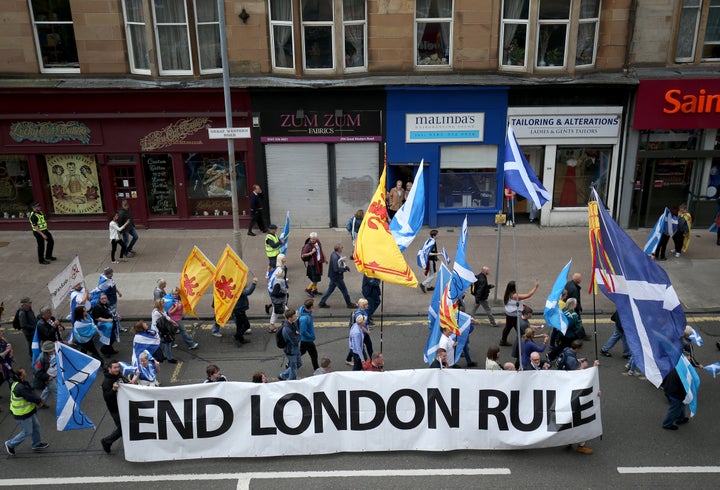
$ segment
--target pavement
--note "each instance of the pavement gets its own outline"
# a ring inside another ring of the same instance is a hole
[[[9,323],[22,297],[30,296],[35,312],[51,302],[47,285],[75,256],[79,256],[88,287],[93,288],[104,267],[113,266],[114,277],[122,294],[118,308],[124,320],[149,319],[152,308],[152,292],[159,278],[167,279],[169,290],[178,284],[182,267],[193,246],[197,246],[212,261],[216,263],[226,244],[232,244],[258,280],[258,287],[250,299],[249,316],[254,324],[265,318],[264,305],[267,301],[265,272],[267,264],[263,235],[251,237],[243,230],[236,236],[229,230],[139,230],[140,239],[135,247],[136,256],[123,263],[111,264],[109,240],[105,231],[54,231],[56,260],[49,265],[37,264],[34,239],[30,232],[4,232],[0,234],[0,257],[3,272],[0,278],[0,297],[6,309],[2,322]],[[490,282],[497,285],[489,297],[494,311],[501,315],[504,287],[509,280],[516,280],[520,293],[529,291],[537,279],[540,289],[526,303],[540,313],[558,273],[569,259],[573,260],[572,271],[583,274],[582,306],[586,317],[594,310],[600,315],[611,314],[614,305],[601,294],[595,297],[587,294],[591,265],[587,227],[548,228],[526,223],[513,227],[471,227],[469,231],[467,260],[477,273],[483,264],[490,267]],[[678,258],[668,253],[668,260],[659,263],[667,272],[687,313],[720,312],[720,295],[717,290],[720,273],[720,251],[715,235],[704,230],[693,230],[689,251]],[[346,253],[352,249],[349,235],[345,229],[295,229],[291,232],[288,253],[290,305],[298,307],[306,297],[303,291],[308,282],[298,252],[310,231],[317,231],[328,257],[336,243],[344,244]],[[420,289],[384,284],[382,314],[389,319],[425,316],[431,294],[423,294]],[[315,318],[330,320],[345,319],[348,314],[340,292],[336,291],[328,300],[329,309],[316,309]],[[441,228],[437,241],[452,256],[456,247],[459,228]],[[404,256],[421,281],[422,274],[415,262],[415,253],[429,233],[424,228]],[[353,269],[344,277],[353,301],[361,297],[361,274]],[[200,320],[211,320],[211,294],[206,294],[195,309]],[[641,246],[647,237],[648,229],[626,231]],[[69,313],[69,299],[58,308],[56,315],[63,317]],[[329,281],[324,277],[318,288],[323,292]]]

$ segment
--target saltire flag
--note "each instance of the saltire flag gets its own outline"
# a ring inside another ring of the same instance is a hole
[[[88,317],[76,320],[73,325],[72,333],[75,340],[80,343],[85,343],[91,340],[98,331],[97,327],[93,321]]]
[[[410,245],[417,235],[422,227],[425,213],[425,187],[423,175],[424,159],[422,159],[411,189],[408,194],[405,202],[395,214],[389,225],[389,229],[400,251],[404,251]]]
[[[694,328],[690,327],[691,332],[688,338],[691,342],[693,342],[698,346],[703,346],[704,342],[701,336],[700,335]]]
[[[38,359],[42,355],[41,346],[39,341],[38,330],[36,325],[31,345],[32,361],[32,365],[35,366]]]
[[[229,245],[227,245],[221,256],[218,263],[213,280],[214,284],[214,300],[215,320],[220,326],[224,326],[230,317],[233,309],[237,300],[241,295],[244,289],[248,273],[248,269],[244,262],[238,257]]]
[[[123,376],[127,377],[131,377],[135,374],[136,370],[136,366],[133,364],[129,364],[125,362],[121,361],[119,361],[120,369]]]
[[[377,278],[385,282],[410,287],[417,287],[418,282],[414,274],[408,265],[389,230],[386,205],[386,168],[384,168],[380,178],[378,186],[365,214],[357,236],[353,257],[357,270],[370,277]]]
[[[428,309],[428,319],[430,329],[436,320],[438,320],[440,300],[446,285],[450,281],[451,273],[447,266],[441,263],[439,268],[435,287]]]
[[[57,360],[57,381],[58,385],[56,415],[57,419],[57,431],[82,429],[96,427],[93,423],[83,412],[80,406],[86,394],[92,385],[102,362],[57,341],[55,345]]]
[[[550,199],[550,195],[541,183],[529,164],[518,144],[512,126],[508,125],[504,164],[504,178],[506,187],[532,201],[538,210]]]
[[[654,253],[664,232],[666,231],[668,224],[668,219],[670,215],[669,208],[665,207],[663,214],[659,217],[650,234],[644,246],[644,250],[645,254],[650,255]]]
[[[572,261],[572,258],[563,268],[559,274],[546,301],[543,316],[547,324],[553,328],[560,330],[563,335],[567,333],[568,321],[567,317],[559,306],[559,301],[566,284]]]
[[[717,362],[710,365],[707,365],[703,368],[712,374],[714,379],[715,378],[716,378],[718,373],[720,373],[720,362]]]
[[[689,406],[690,412],[690,416],[692,417],[696,414],[697,408],[698,389],[700,384],[700,380],[699,376],[690,362],[685,355],[681,355],[678,361],[676,368],[679,377],[686,391],[686,395],[683,403]]]
[[[184,313],[191,314],[196,316],[194,309],[207,289],[212,285],[215,272],[215,267],[211,261],[195,246],[186,260],[182,272],[180,284],[180,293],[184,307]]]
[[[289,236],[290,232],[290,213],[291,212],[287,211],[285,223],[283,227],[282,231],[279,237],[279,240],[281,244],[280,249],[280,253],[285,254],[287,253],[288,241]]]
[[[98,321],[97,324],[97,329],[99,336],[99,341],[104,345],[110,345],[114,336],[113,333],[115,322],[113,321],[108,322]],[[117,338],[120,336],[115,336]]]
[[[477,278],[467,262],[466,257],[468,234],[467,215],[466,215],[461,228],[459,236],[457,248],[453,265],[453,271],[451,283],[451,292],[450,296],[454,302],[458,302],[465,290],[475,282]]]
[[[624,329],[628,346],[638,367],[655,386],[659,387],[665,377],[674,369],[682,352],[681,337],[687,324],[684,311],[666,272],[640,249],[635,243],[612,219],[599,198],[594,188],[592,194],[595,200],[588,202],[589,222],[589,234],[592,262],[592,278],[590,291],[597,293],[598,288],[614,303]]]
[[[451,259],[445,248],[443,247],[440,252],[441,255],[447,264],[450,264],[451,260]]]
[[[419,267],[425,270],[429,259],[429,255],[432,249],[435,244],[435,239],[431,237],[426,240],[423,245],[418,252],[416,260]]]
[[[160,338],[148,332],[141,332],[135,334],[133,341],[133,350],[132,363],[135,364],[139,355],[145,350],[149,351],[150,355],[154,355],[160,346]]]
[[[133,364],[128,364],[121,361],[119,363],[123,376],[130,377],[134,376],[138,370],[139,370],[145,380],[154,381],[157,375],[157,368],[155,365],[153,356],[147,349],[141,351],[133,361]],[[139,359],[141,353],[147,352],[149,361],[147,366],[143,366]]]

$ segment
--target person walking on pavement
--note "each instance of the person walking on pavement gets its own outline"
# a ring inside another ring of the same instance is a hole
[[[481,270],[481,273],[476,275],[476,282],[474,283],[474,287],[471,291],[475,298],[475,304],[472,311],[471,316],[475,316],[478,307],[481,306],[486,314],[490,323],[491,327],[497,327],[497,325],[488,302],[489,291],[496,286],[488,283],[489,267],[483,266]]]
[[[33,233],[37,243],[37,250],[38,262],[43,265],[47,265],[52,261],[58,260],[53,256],[54,240],[52,235],[48,229],[47,221],[45,215],[41,209],[40,203],[36,201],[31,203],[31,210],[29,214],[29,219]]]
[[[134,247],[139,238],[135,228],[135,225],[129,203],[126,199],[121,202],[121,208],[118,213],[119,218],[118,221],[118,225],[122,230],[122,237],[125,248],[125,256],[130,257],[135,257]],[[133,237],[131,241],[129,241],[129,237]]]
[[[30,359],[32,359],[32,344],[37,322],[37,318],[32,308],[32,301],[29,297],[25,297],[20,300],[20,307],[16,313],[21,330],[28,343],[28,351]]]
[[[5,441],[5,446],[7,453],[11,456],[15,456],[16,452],[16,447],[23,442],[28,435],[31,435],[32,441],[32,450],[36,451],[46,449],[50,445],[46,442],[42,441],[39,421],[37,417],[37,408],[43,406],[42,398],[33,391],[30,385],[26,380],[26,372],[24,368],[19,368],[14,374],[14,380],[11,387],[10,409],[21,430],[16,436],[9,440]]]
[[[118,244],[120,245],[120,262],[126,262],[125,257],[128,253],[126,249],[124,241],[121,239],[120,234],[130,223],[130,221],[126,221],[121,227],[118,223],[119,221],[119,213],[115,213],[109,223],[109,234],[111,246],[111,260],[113,264],[120,263],[115,260],[115,256]]]
[[[344,273],[349,271],[350,269],[345,262],[347,258],[341,255],[344,248],[342,244],[336,244],[330,258],[328,269],[328,274],[329,282],[328,289],[322,297],[319,303],[319,308],[328,308],[327,300],[337,287],[340,290],[346,303],[346,307],[354,309],[356,306],[351,300],[346,286],[344,280]]]
[[[121,373],[120,363],[116,360],[112,360],[105,370],[102,386],[103,397],[109,413],[115,424],[115,430],[109,435],[101,439],[101,444],[104,451],[109,454],[111,451],[111,447],[114,442],[122,437],[122,431],[117,398],[117,392],[121,383],[128,383],[128,381]]]
[[[272,224],[268,226],[268,231],[265,242],[265,251],[268,258],[268,266],[266,276],[268,279],[273,271],[274,271],[277,265],[277,257],[281,252],[281,247],[282,243],[277,235],[277,225]]]
[[[259,184],[254,184],[250,199],[250,210],[251,218],[248,229],[248,236],[257,236],[253,231],[253,225],[256,224],[262,233],[267,233],[268,230],[265,226],[262,214],[263,209],[262,192],[263,192]]]
[[[324,254],[321,243],[318,239],[316,232],[311,232],[306,240],[303,248],[301,252],[301,257],[306,265],[306,276],[310,279],[310,283],[304,291],[312,297],[322,294],[317,290],[317,283],[322,280],[323,264],[328,263]]]

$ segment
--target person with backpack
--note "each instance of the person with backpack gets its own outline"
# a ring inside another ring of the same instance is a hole
[[[32,300],[28,297],[23,297],[20,301],[20,307],[16,312],[13,322],[13,328],[22,332],[28,343],[28,350],[29,358],[32,359],[32,344],[36,326],[37,324],[37,319],[36,315],[32,309]]]
[[[284,314],[285,320],[277,333],[281,333],[282,338],[284,342],[283,351],[287,359],[287,369],[279,374],[278,377],[281,380],[297,380],[297,370],[302,366],[300,346],[300,335],[298,327],[296,323],[298,317],[294,309],[287,309]],[[276,333],[276,340],[278,336]]]
[[[307,299],[298,311],[299,320],[300,344],[300,351],[302,356],[307,352],[309,353],[314,370],[319,369],[318,354],[315,343],[316,337],[315,332],[313,315],[314,303],[314,299]]]
[[[323,264],[328,263],[323,251],[321,242],[318,240],[316,232],[311,232],[301,251],[301,258],[306,265],[306,274],[310,282],[305,292],[311,297],[323,294],[318,291],[317,284],[321,281],[323,273]]]
[[[350,233],[353,247],[353,252],[350,256],[354,255],[354,248],[359,230],[361,225],[364,218],[364,210],[358,209],[355,214],[351,217],[346,226],[346,230]]]
[[[575,340],[584,340],[585,336],[585,331],[581,321],[575,310],[577,302],[574,298],[568,298],[564,309],[562,310],[567,320],[568,324],[565,335],[560,330],[554,329],[551,335],[550,342],[552,349],[547,357],[552,361],[557,358],[559,354]]]
[[[285,311],[288,299],[287,273],[286,258],[284,254],[280,254],[277,259],[278,265],[271,275],[268,282],[267,288],[270,299],[270,303],[265,306],[266,313],[270,314],[269,327],[269,333],[277,333],[276,324],[278,320]]]
[[[480,273],[476,275],[476,282],[471,285],[471,293],[475,298],[475,304],[471,313],[471,317],[475,315],[479,306],[482,307],[489,320],[491,327],[497,327],[497,325],[488,302],[489,292],[496,286],[488,283],[489,267],[483,266]]]

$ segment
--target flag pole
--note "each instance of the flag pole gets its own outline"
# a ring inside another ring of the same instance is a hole
[[[518,366],[517,370],[519,371],[523,369],[522,362],[522,346],[520,330],[520,322],[521,312],[519,306],[520,302],[519,297],[519,274],[516,239],[515,222],[515,197],[511,195],[510,200],[509,200],[512,218],[513,250],[514,259],[516,291],[515,290],[516,299],[515,303],[516,305],[516,338],[518,345]]]
[[[594,275],[591,273],[592,282],[590,286],[590,291],[592,295],[593,299],[593,330],[595,353],[595,359],[598,360],[599,359],[598,352],[597,320],[596,299],[596,295],[594,279]],[[594,195],[595,188],[592,183],[590,186],[590,196]]]
[[[380,281],[381,283],[381,292],[380,315],[380,353],[383,353],[383,328],[384,324],[383,320],[384,310],[384,281]]]

